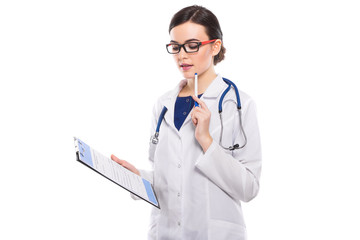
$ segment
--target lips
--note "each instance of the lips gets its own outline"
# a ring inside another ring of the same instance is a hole
[[[184,71],[186,71],[190,69],[193,65],[182,63],[184,64],[180,64],[180,68]]]

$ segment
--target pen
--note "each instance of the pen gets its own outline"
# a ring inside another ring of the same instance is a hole
[[[194,83],[195,87],[194,90],[195,92],[194,93],[197,98],[198,96],[198,76],[196,72],[195,74],[195,78],[194,82],[196,83]],[[195,107],[198,107],[199,105],[195,100]]]

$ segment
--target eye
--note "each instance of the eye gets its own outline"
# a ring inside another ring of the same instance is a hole
[[[173,52],[174,51],[178,51],[179,49],[179,45],[177,44],[171,44],[170,46]]]
[[[196,42],[191,42],[187,44],[190,49],[193,50],[197,49],[198,47],[198,43]]]

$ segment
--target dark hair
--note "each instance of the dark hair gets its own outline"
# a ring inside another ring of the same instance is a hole
[[[192,6],[186,7],[177,12],[173,17],[170,23],[169,28],[169,33],[173,28],[186,22],[190,21],[194,23],[199,24],[205,27],[207,35],[209,36],[209,40],[214,39],[219,39],[223,40],[223,35],[217,17],[209,10],[201,6],[194,5]],[[222,43],[220,52],[214,57],[214,65],[221,61],[225,58],[225,54],[226,50]]]

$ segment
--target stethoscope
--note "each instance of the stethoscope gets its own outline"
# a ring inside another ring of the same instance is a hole
[[[241,104],[239,92],[235,84],[231,81],[225,78],[223,78],[223,80],[228,86],[222,94],[220,98],[218,108],[220,119],[221,124],[220,139],[219,143],[221,147],[227,150],[234,151],[232,150],[240,149],[244,148],[247,143],[247,138],[244,129],[243,130],[242,117]],[[234,88],[237,100],[237,107],[239,115],[240,128],[244,141],[243,145],[241,146],[238,144],[228,147],[224,147],[222,144],[223,127],[222,112],[222,108],[223,100],[226,95],[229,91],[232,85],[233,89]],[[159,133],[161,124],[168,109],[164,106],[162,110],[157,123],[157,127],[154,135],[150,139],[153,144],[157,144],[159,140]]]

